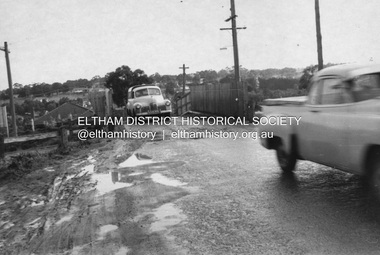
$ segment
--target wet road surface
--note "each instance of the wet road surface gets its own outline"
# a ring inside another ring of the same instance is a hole
[[[374,200],[365,183],[360,177],[308,162],[299,162],[295,174],[283,174],[277,164],[274,151],[265,150],[257,140],[248,138],[230,139],[180,139],[170,138],[170,132],[181,127],[170,127],[164,132],[168,137],[143,142],[133,150],[134,154],[130,155],[130,147],[134,148],[132,140],[119,140],[105,148],[96,150],[86,158],[70,163],[74,172],[64,178],[57,178],[49,195],[46,214],[40,221],[41,232],[29,246],[28,250],[37,254],[160,254],[164,255],[195,254],[380,254],[380,203]],[[73,190],[78,194],[76,199],[69,200],[69,204],[58,199],[64,194],[73,198]],[[229,127],[222,130],[245,131],[249,127]],[[190,127],[189,130],[204,130],[204,127]],[[85,189],[75,189],[80,181]],[[153,127],[137,127],[143,130]],[[163,127],[155,127],[158,132]]]
[[[380,254],[379,203],[375,201],[360,177],[308,162],[299,162],[295,173],[286,175],[278,168],[274,153],[261,147],[258,141],[249,139],[239,139],[235,141],[228,139],[173,139],[159,142],[148,143],[139,151],[158,161],[177,161],[186,162],[180,167],[167,169],[164,173],[172,178],[180,180],[191,187],[197,187],[198,191],[173,202],[186,216],[186,221],[172,228],[169,233],[175,237],[175,243],[183,248],[183,253],[196,254]]]

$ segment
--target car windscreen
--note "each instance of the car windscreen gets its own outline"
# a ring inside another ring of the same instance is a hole
[[[148,89],[146,88],[142,89],[141,89],[134,91],[134,93],[136,98],[139,97],[141,97],[149,95],[148,93]]]
[[[157,88],[145,88],[137,90],[135,92],[135,97],[139,97],[151,95],[151,96],[154,95],[161,95],[161,93],[159,89]]]
[[[356,102],[372,99],[378,97],[380,97],[380,74],[378,73],[372,73],[374,74],[369,74],[361,75],[352,80],[352,91],[354,98]]]
[[[160,90],[156,88],[148,88],[149,94],[150,95],[161,95]]]

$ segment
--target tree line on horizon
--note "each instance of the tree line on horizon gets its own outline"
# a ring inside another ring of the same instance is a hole
[[[104,77],[96,76],[89,80],[85,79],[69,80],[63,83],[55,82],[51,84],[45,83],[39,83],[24,85],[16,83],[13,87],[13,93],[18,95],[19,98],[30,98],[42,96],[50,96],[55,94],[66,93],[76,88],[91,88],[95,83],[104,85],[105,87],[114,89],[114,102],[121,106],[127,94],[127,90],[131,86],[144,83],[149,84],[154,83],[165,89],[167,95],[174,95],[176,91],[182,87],[183,75],[160,75],[158,72],[148,76],[143,70],[139,69],[133,70],[129,67],[124,65],[118,68],[114,71],[106,74]],[[311,65],[302,70],[291,68],[287,68],[277,69],[273,68],[261,70],[249,70],[245,68],[240,68],[240,74],[243,81],[250,87],[250,91],[257,94],[258,100],[262,100],[266,98],[271,98],[298,95],[303,94],[312,75],[317,70],[317,66]],[[227,67],[217,72],[214,70],[205,70],[187,74],[185,78],[187,85],[214,83],[233,82],[234,73],[233,67]],[[0,92],[0,99],[4,100],[9,99],[9,88]]]

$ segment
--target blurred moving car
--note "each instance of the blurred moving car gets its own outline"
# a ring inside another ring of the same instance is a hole
[[[280,167],[285,171],[291,171],[295,168],[297,159],[307,160],[322,164],[352,173],[369,175],[373,184],[380,187],[380,65],[339,65],[326,68],[316,73],[311,81],[308,97],[297,97],[264,100],[263,117],[284,117],[297,116],[302,118],[298,125],[260,125],[260,131],[273,132],[273,137],[261,139],[262,145],[268,149],[275,149]]]
[[[127,112],[129,116],[137,117],[135,116],[170,116],[171,112],[171,104],[170,100],[164,98],[159,87],[152,85],[138,85],[130,88],[129,87],[128,94]]]

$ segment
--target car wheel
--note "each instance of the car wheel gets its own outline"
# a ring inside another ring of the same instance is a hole
[[[296,154],[295,153],[293,149],[289,154],[286,150],[285,147],[281,142],[277,147],[276,150],[277,159],[279,164],[281,168],[284,172],[292,172],[295,168],[297,160]]]
[[[377,151],[371,158],[370,166],[371,168],[371,173],[369,177],[369,182],[374,191],[376,196],[379,198],[380,198],[380,151]]]

